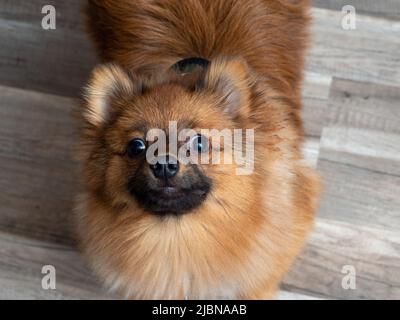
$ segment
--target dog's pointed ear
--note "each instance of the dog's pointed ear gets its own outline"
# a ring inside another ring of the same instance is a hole
[[[85,104],[82,111],[83,118],[89,123],[95,126],[100,126],[110,120],[114,112],[113,99],[120,98],[127,98],[132,96],[138,89],[132,78],[120,67],[114,64],[107,64],[96,67],[93,71],[91,77],[84,91]]]
[[[251,90],[252,82],[248,66],[244,60],[237,58],[232,59],[220,58],[211,62],[203,77],[198,84],[199,89],[210,91],[218,95],[224,111],[228,114],[233,117],[240,115],[247,115],[250,109]]]

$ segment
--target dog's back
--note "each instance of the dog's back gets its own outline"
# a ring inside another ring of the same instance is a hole
[[[271,84],[289,97],[294,97],[294,103],[300,105],[300,86],[303,66],[304,50],[307,45],[307,35],[309,0],[138,0],[89,0],[86,10],[89,31],[97,46],[100,58],[104,61],[113,61],[130,70],[144,73],[165,70],[182,58],[199,57],[211,60],[217,56],[236,56],[243,57],[256,73],[269,79]]]

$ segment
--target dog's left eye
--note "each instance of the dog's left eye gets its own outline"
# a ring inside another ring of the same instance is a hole
[[[140,154],[146,150],[146,142],[141,139],[134,139],[130,141],[127,148],[127,152],[128,156],[132,158],[139,155]]]
[[[209,142],[208,138],[200,134],[197,135],[191,138],[190,143],[190,149],[195,151],[199,153],[208,152],[209,148]]]

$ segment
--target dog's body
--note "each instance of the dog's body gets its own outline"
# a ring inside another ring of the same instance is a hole
[[[79,203],[79,228],[82,247],[92,266],[109,287],[130,298],[160,299],[209,298],[273,298],[281,280],[300,251],[311,228],[319,190],[318,179],[313,171],[303,166],[300,149],[303,137],[300,94],[304,54],[307,42],[308,1],[273,0],[92,0],[86,10],[90,32],[97,45],[102,61],[119,64],[99,68],[95,71],[86,93],[87,102],[82,113],[86,125],[83,131],[85,192]],[[190,190],[175,201],[167,202],[146,196],[156,190],[154,177],[137,158],[125,159],[124,149],[129,140],[142,134],[138,128],[132,129],[132,123],[147,127],[165,127],[170,120],[192,124],[196,128],[255,128],[255,173],[238,177],[235,165],[183,166],[174,181],[191,185],[181,190]],[[211,66],[196,79],[194,87],[168,71],[177,61],[191,57],[200,57],[211,61]],[[173,213],[172,203],[177,206],[186,201],[187,205]],[[112,115],[103,111],[109,109],[113,111]],[[201,193],[201,199],[193,196]]]

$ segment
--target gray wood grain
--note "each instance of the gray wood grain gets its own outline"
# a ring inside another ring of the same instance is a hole
[[[358,15],[356,30],[344,30],[341,26],[341,13],[322,9],[313,9],[314,25],[312,29],[313,39],[313,46],[308,60],[307,67],[308,71],[340,78],[351,80],[396,86],[400,86],[400,61],[399,57],[400,47],[400,23],[398,20],[392,21],[360,15]]]
[[[329,111],[321,139],[318,162],[318,168],[321,172],[325,182],[325,192],[320,211],[320,216],[343,221],[400,232],[400,155],[400,90],[396,87],[368,84],[334,79],[329,102]]]
[[[400,233],[360,227],[352,223],[343,223],[332,220],[319,219],[314,232],[310,238],[309,243],[304,252],[297,260],[291,271],[287,276],[282,286],[283,290],[332,299],[400,299]],[[342,272],[344,266],[354,266],[356,273],[356,289],[343,289],[342,284],[343,277],[347,274]]]
[[[0,282],[1,286],[0,295],[0,299],[97,299],[112,298],[112,296],[107,294],[99,282],[88,269],[85,265],[79,253],[73,248],[69,246],[60,245],[50,242],[39,241],[9,234],[0,232]],[[46,265],[50,265],[54,267],[56,272],[56,289],[52,289],[46,290],[42,288],[42,267]]]
[[[57,1],[7,1],[1,0],[0,7],[0,84],[67,96],[78,96],[83,85],[96,61],[92,47],[83,30],[83,20],[80,12],[83,1],[76,0],[67,2]],[[42,17],[41,10],[45,4],[55,4],[57,15],[56,30],[44,30],[41,26]]]
[[[319,155],[320,144],[320,140],[321,139],[308,136],[305,140],[302,147],[302,152],[304,159],[305,163],[310,167],[312,168],[316,168],[317,166]]]
[[[309,295],[301,294],[294,292],[281,290],[278,295],[277,298],[277,300],[321,300],[321,298],[319,298]]]
[[[356,225],[368,226],[400,233],[400,172],[400,135],[392,135],[368,131],[360,129],[340,128],[325,128],[321,141],[318,163],[318,168],[323,177],[325,188],[319,216],[333,220],[350,222]]]
[[[326,119],[328,108],[328,101],[332,82],[332,78],[330,75],[326,75],[309,72],[306,73],[303,88],[303,105],[302,116],[304,123],[304,129],[307,136],[320,137]]]
[[[332,84],[328,109],[330,109],[325,119],[325,125],[331,126],[335,125],[343,127],[347,127],[367,129],[379,132],[400,134],[400,87],[388,86],[357,82],[339,79],[335,79]]]
[[[77,163],[74,156],[75,145],[77,136],[76,123],[71,116],[71,110],[76,104],[75,100],[44,94],[6,87],[0,87],[0,168],[1,174],[0,183],[0,230],[40,239],[51,240],[63,243],[73,243],[71,220],[74,193],[76,189],[76,174]]]

